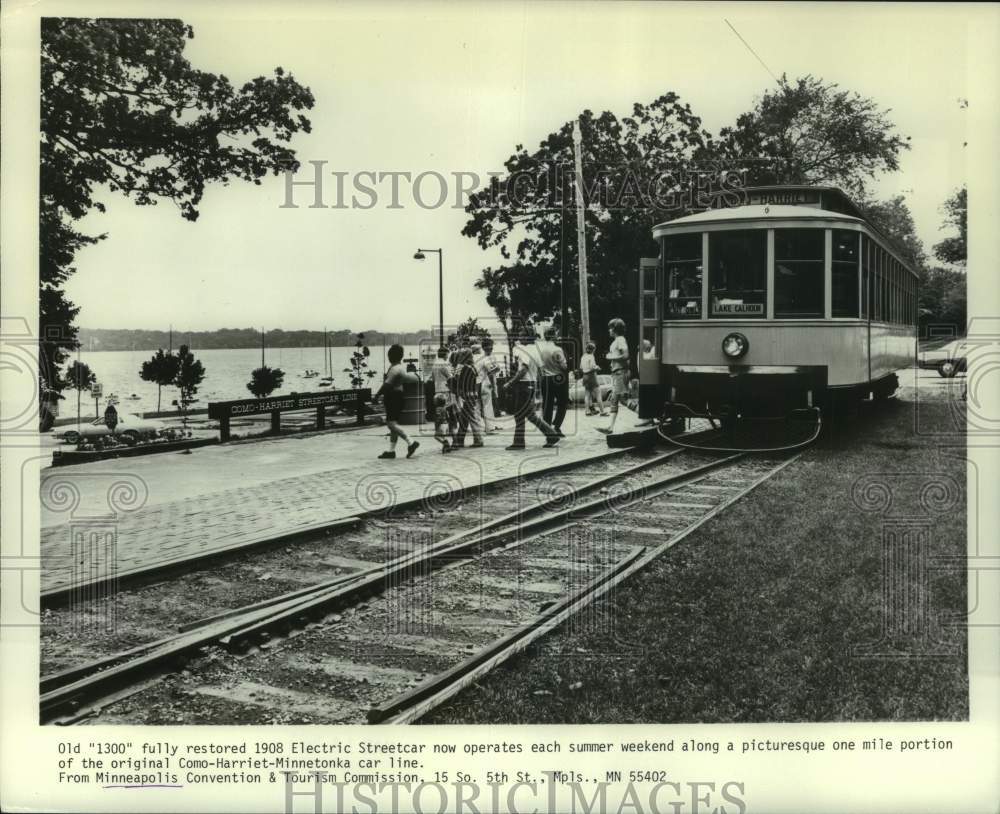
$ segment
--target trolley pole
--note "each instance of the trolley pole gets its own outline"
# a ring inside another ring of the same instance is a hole
[[[590,338],[588,287],[585,228],[585,204],[583,190],[584,179],[582,165],[582,137],[578,120],[575,120],[573,130],[574,153],[575,163],[575,194],[577,206],[577,232],[581,333],[581,347],[585,347]]]

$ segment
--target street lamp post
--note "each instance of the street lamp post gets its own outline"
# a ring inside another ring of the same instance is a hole
[[[414,259],[419,260],[424,260],[427,252],[437,253],[439,257],[439,347],[444,347],[445,343],[443,308],[443,250],[439,248],[437,249],[418,249],[414,255]]]

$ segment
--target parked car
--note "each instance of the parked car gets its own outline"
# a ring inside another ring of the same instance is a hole
[[[103,417],[94,420],[89,423],[81,423],[78,429],[75,425],[56,433],[67,443],[76,443],[82,438],[89,439],[109,435],[119,436],[132,444],[145,437],[154,437],[160,434],[166,429],[166,425],[160,421],[149,419],[145,419],[136,414],[118,413],[118,423],[113,432],[106,424]]]
[[[570,383],[569,394],[569,399],[571,403],[579,403],[581,404],[585,402],[585,391],[580,381],[574,381]],[[612,376],[605,374],[598,374],[598,382],[602,399],[607,401],[613,389]]]
[[[966,372],[967,366],[967,356],[969,349],[965,339],[956,339],[937,349],[921,351],[918,362],[920,368],[937,370],[940,376],[948,378],[954,377],[958,372]]]

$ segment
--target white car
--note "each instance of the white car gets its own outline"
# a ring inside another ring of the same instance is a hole
[[[956,339],[936,349],[921,351],[918,366],[927,369],[936,369],[941,377],[953,378],[957,373],[966,371],[967,365],[966,357],[969,351],[969,347],[965,339]]]
[[[575,381],[570,385],[569,392],[569,399],[570,403],[577,403],[581,404],[585,402],[585,389],[580,381]],[[612,376],[605,374],[597,374],[598,382],[602,399],[606,402],[608,399],[613,389]]]
[[[60,430],[55,433],[68,443],[76,443],[82,438],[95,438],[108,435],[115,435],[134,443],[144,437],[154,437],[167,427],[163,422],[144,418],[136,414],[118,413],[118,422],[113,431],[106,424],[103,417],[94,420],[88,423],[80,423],[79,430],[75,424],[64,430]]]

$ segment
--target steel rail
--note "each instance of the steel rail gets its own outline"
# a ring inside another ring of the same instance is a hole
[[[253,638],[268,638],[273,630],[287,631],[297,622],[307,621],[318,613],[326,613],[380,593],[404,580],[416,570],[425,574],[428,565],[437,566],[477,550],[500,545],[513,534],[522,535],[525,530],[534,533],[563,521],[575,512],[607,510],[633,496],[629,493],[607,497],[510,527],[514,523],[533,517],[565,501],[565,496],[556,496],[450,536],[425,552],[411,552],[371,570],[367,575],[350,575],[349,585],[342,578],[251,605],[237,611],[236,615],[224,614],[205,620],[206,624],[192,631],[171,636],[42,678],[40,704],[43,720],[65,711],[75,711],[89,699],[101,696],[170,666],[183,664],[198,650],[219,642],[233,649],[239,649]],[[588,482],[576,490],[577,497],[601,488],[606,484],[662,464],[683,450],[672,450],[623,470]],[[669,476],[655,485],[670,483],[678,486],[731,460],[726,458]],[[574,463],[579,466],[591,463],[591,459]]]
[[[414,722],[467,687],[587,606],[623,581],[642,569],[703,525],[800,457],[804,451],[799,451],[774,468],[755,479],[747,486],[659,545],[634,552],[592,581],[579,592],[548,608],[536,618],[447,670],[430,677],[420,684],[369,710],[368,722],[398,725]]]

